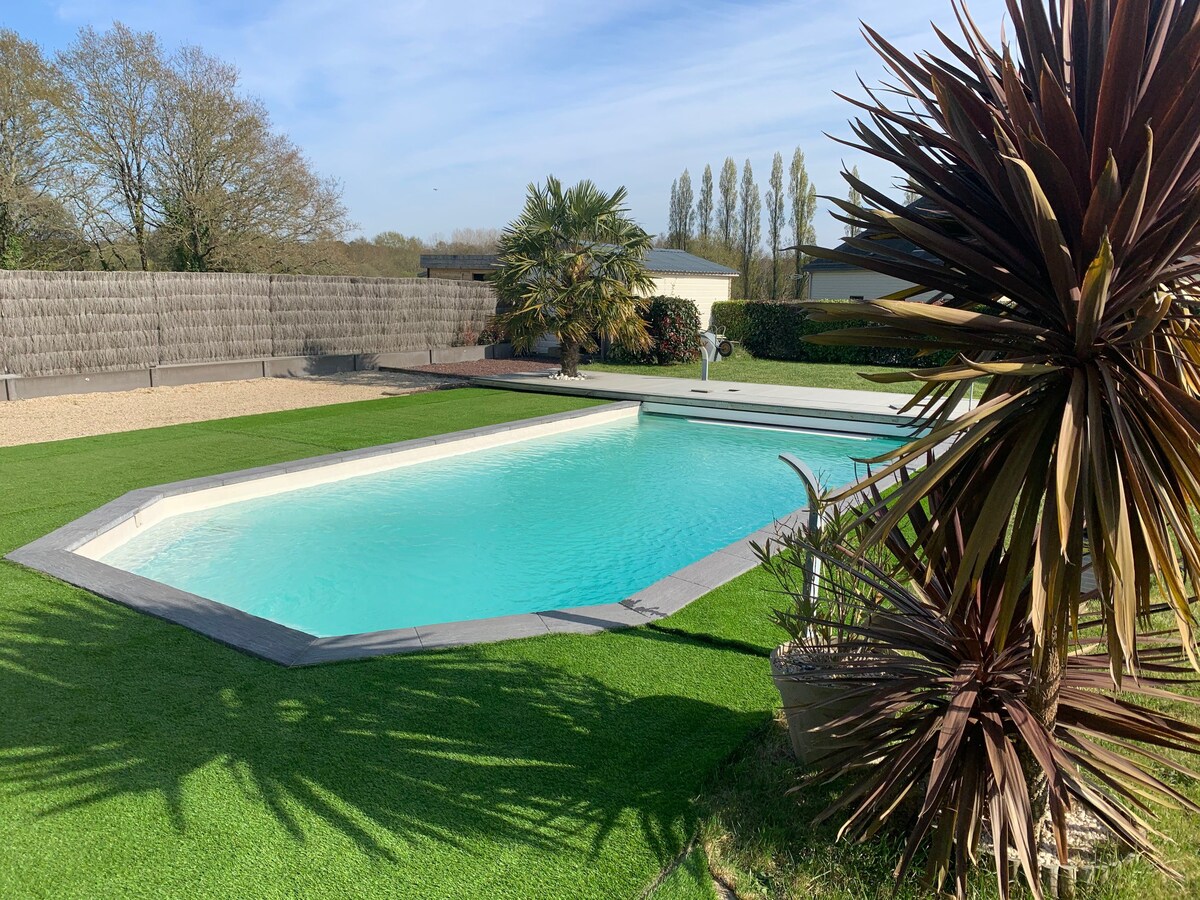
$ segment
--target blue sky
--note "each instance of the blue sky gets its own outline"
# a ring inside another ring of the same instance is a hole
[[[843,195],[840,163],[857,164],[868,181],[891,183],[891,171],[825,138],[824,132],[846,137],[850,107],[831,92],[857,93],[856,72],[871,84],[884,73],[858,31],[861,18],[909,51],[935,46],[930,21],[952,28],[950,0],[871,0],[756,2],[593,0],[475,0],[244,0],[8,0],[0,6],[0,23],[52,51],[67,45],[80,25],[106,26],[114,20],[157,33],[168,47],[191,42],[240,67],[246,89],[266,102],[276,125],[302,146],[320,172],[340,179],[352,217],[367,236],[388,228],[424,237],[462,227],[500,227],[519,211],[527,183],[552,173],[569,182],[588,176],[607,189],[626,184],[634,216],[652,233],[665,229],[670,183],[687,166],[697,184],[706,162],[717,171],[725,156],[750,160],[760,185],[765,185],[773,152],[803,147],[818,192]],[[994,36],[1000,31],[1003,0],[974,0],[971,13]],[[842,229],[823,209],[817,220],[820,239],[834,242]]]

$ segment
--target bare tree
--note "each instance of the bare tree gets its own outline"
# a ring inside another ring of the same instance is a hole
[[[491,254],[496,253],[502,233],[501,229],[465,227],[454,229],[448,239],[438,232],[433,235],[424,243],[426,251],[450,254]]]
[[[183,47],[162,67],[151,144],[152,196],[160,230],[169,247],[172,268],[197,271],[224,270],[283,271],[314,267],[308,251],[342,236],[349,227],[338,184],[317,175],[299,150],[284,136],[272,131],[267,111],[259,101],[241,96],[237,69],[206,54],[198,47]]]
[[[731,157],[727,157],[723,165],[719,180],[719,197],[716,214],[718,237],[725,246],[732,248],[737,246],[736,232],[738,219],[738,202],[737,169],[736,165]]]
[[[99,33],[89,27],[82,28],[73,44],[57,56],[60,67],[72,86],[72,94],[65,106],[67,151],[80,169],[80,183],[89,188],[89,196],[80,198],[88,235],[106,265],[113,261],[123,267],[149,268],[150,196],[150,157],[158,89],[162,75],[162,54],[155,34],[135,32],[117,22],[109,32]],[[132,260],[124,253],[123,241],[132,244]]]
[[[15,32],[0,28],[0,268],[37,268],[60,265],[77,245],[73,222],[55,191],[63,184],[68,170],[56,135],[61,125],[60,110],[65,90],[61,79],[34,43],[22,40]]]
[[[780,294],[780,275],[779,258],[781,238],[786,220],[783,174],[783,161],[780,153],[776,152],[773,158],[767,195],[767,205],[768,238],[771,249],[770,299],[777,300]]]
[[[710,233],[713,210],[713,179],[711,166],[706,164],[701,182],[700,193],[696,203],[696,214],[697,236],[703,242],[707,242],[710,237]]]
[[[814,225],[817,199],[815,187],[811,184],[806,170],[804,154],[798,146],[794,152],[790,167],[788,190],[790,206],[791,242],[795,248],[795,274],[793,286],[793,296],[799,300],[805,295],[807,278],[804,268],[807,258],[798,248],[802,246],[815,244],[816,238]]]
[[[741,274],[744,300],[755,299],[758,293],[757,279],[754,278],[756,260],[758,256],[761,240],[761,199],[759,190],[754,180],[750,161],[747,159],[742,170],[740,207],[737,215],[741,258]]]

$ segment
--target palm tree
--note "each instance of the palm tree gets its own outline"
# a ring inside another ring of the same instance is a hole
[[[581,349],[595,350],[597,336],[639,350],[650,345],[646,325],[637,312],[637,296],[649,293],[654,283],[645,270],[644,256],[651,247],[651,237],[627,215],[625,187],[607,195],[588,179],[566,189],[551,175],[543,186],[530,184],[524,211],[505,230],[499,242],[498,270],[493,279],[501,304],[509,309],[497,315],[497,324],[508,332],[517,352],[529,351],[543,334],[553,333],[561,344],[562,375],[577,377]]]

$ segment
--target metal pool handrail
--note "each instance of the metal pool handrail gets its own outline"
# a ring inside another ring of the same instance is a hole
[[[779,459],[789,466],[800,478],[805,488],[807,496],[808,528],[810,540],[815,540],[819,534],[821,498],[817,477],[803,461],[791,453],[779,454]],[[817,598],[817,581],[820,571],[820,561],[810,549],[805,554],[802,570],[803,574],[802,595],[811,608],[815,606]]]

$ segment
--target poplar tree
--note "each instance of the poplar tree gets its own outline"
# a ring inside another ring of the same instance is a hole
[[[735,248],[737,244],[736,236],[738,213],[737,167],[732,157],[727,157],[723,165],[719,179],[719,196],[716,214],[716,219],[718,236],[723,245],[731,249]]]
[[[745,299],[754,299],[757,294],[757,286],[753,278],[756,259],[761,239],[761,199],[758,187],[754,180],[751,164],[748,158],[744,164],[741,181],[741,197],[737,220],[741,259],[741,275],[743,282],[743,295]]]
[[[688,250],[694,234],[694,195],[690,173],[686,168],[678,180],[679,228],[679,238],[675,246],[683,250]]]
[[[862,208],[863,204],[863,196],[852,181],[848,191],[848,200],[851,205],[857,208]],[[854,223],[846,223],[844,235],[849,238],[855,236],[859,233],[859,229]],[[859,180],[859,172],[856,165],[850,169],[849,175],[855,180]]]
[[[816,238],[814,224],[817,200],[815,187],[811,184],[806,170],[804,153],[798,146],[794,152],[790,167],[788,190],[790,207],[791,243],[795,248],[795,275],[792,286],[794,298],[801,299],[805,293],[807,278],[803,268],[808,258],[798,247],[815,244]]]
[[[773,158],[768,191],[766,197],[768,232],[768,238],[771,249],[771,267],[770,299],[775,300],[779,298],[780,279],[779,258],[781,237],[786,221],[786,215],[783,176],[783,161],[780,153],[776,152]]]
[[[700,192],[696,205],[696,221],[698,236],[704,243],[709,239],[712,221],[713,209],[713,179],[711,166],[706,164],[702,177]]]

